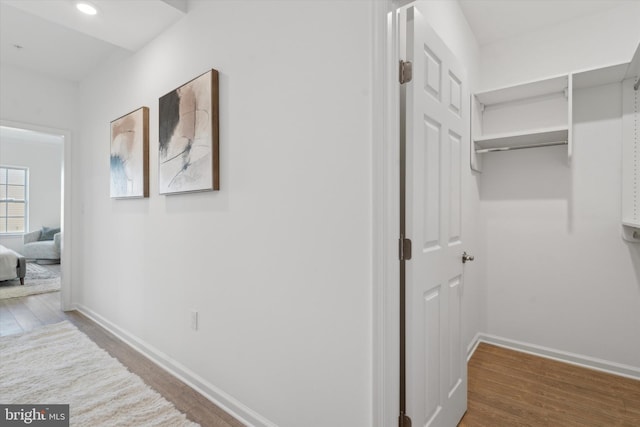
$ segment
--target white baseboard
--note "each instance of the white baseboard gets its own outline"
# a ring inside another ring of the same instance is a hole
[[[145,356],[167,372],[185,383],[239,421],[248,426],[263,427],[277,427],[275,423],[271,422],[223,391],[206,381],[190,370],[168,356],[142,340],[115,325],[105,318],[82,305],[76,305],[77,310],[110,332],[137,351]]]
[[[467,351],[467,363],[468,363],[481,341],[480,338],[482,334],[481,333],[477,333],[474,337],[469,345],[468,344]]]
[[[636,380],[640,380],[640,368],[600,359],[527,343],[488,334],[478,333],[468,347],[467,362],[471,358],[480,342],[483,342],[545,358],[612,374],[629,378]]]

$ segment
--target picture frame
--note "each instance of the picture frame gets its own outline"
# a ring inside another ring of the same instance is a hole
[[[134,198],[144,198],[149,196],[149,107],[142,107],[113,120],[110,125],[111,131],[110,156],[110,197],[115,199]]]
[[[219,103],[218,70],[212,69],[159,98],[158,188],[160,194],[168,195],[172,194],[220,190],[219,153]]]

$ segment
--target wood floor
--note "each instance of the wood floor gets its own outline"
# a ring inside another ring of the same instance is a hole
[[[640,381],[612,375],[481,343],[473,355],[468,366],[468,410],[458,427],[516,427],[520,426],[571,427],[612,426],[640,427]]]
[[[204,427],[235,427],[243,425],[207,399],[168,373],[89,319],[75,311],[65,313],[60,310],[60,292],[54,292],[25,297],[0,300],[0,336],[25,332],[43,325],[68,320],[86,334],[99,346],[116,358],[132,372],[139,376],[148,385],[174,404],[177,409],[186,414],[188,418]]]
[[[459,427],[614,427],[640,427],[640,382],[562,363],[482,343],[478,347],[469,363],[468,411],[460,423]],[[93,322],[77,312],[62,312],[59,308],[59,292],[19,298],[0,300],[0,335],[20,333],[42,325],[67,320],[74,324],[94,341],[171,402],[190,419],[204,426],[223,427],[242,425],[201,395],[163,370]]]

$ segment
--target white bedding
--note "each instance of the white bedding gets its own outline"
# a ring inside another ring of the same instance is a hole
[[[8,280],[17,278],[16,271],[18,258],[15,252],[0,245],[0,280]]]

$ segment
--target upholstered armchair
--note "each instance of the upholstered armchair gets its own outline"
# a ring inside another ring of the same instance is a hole
[[[36,230],[23,235],[23,245],[22,254],[25,258],[38,261],[42,260],[55,262],[59,262],[60,258],[62,233],[58,232],[53,235],[53,240],[40,240],[43,230]]]

